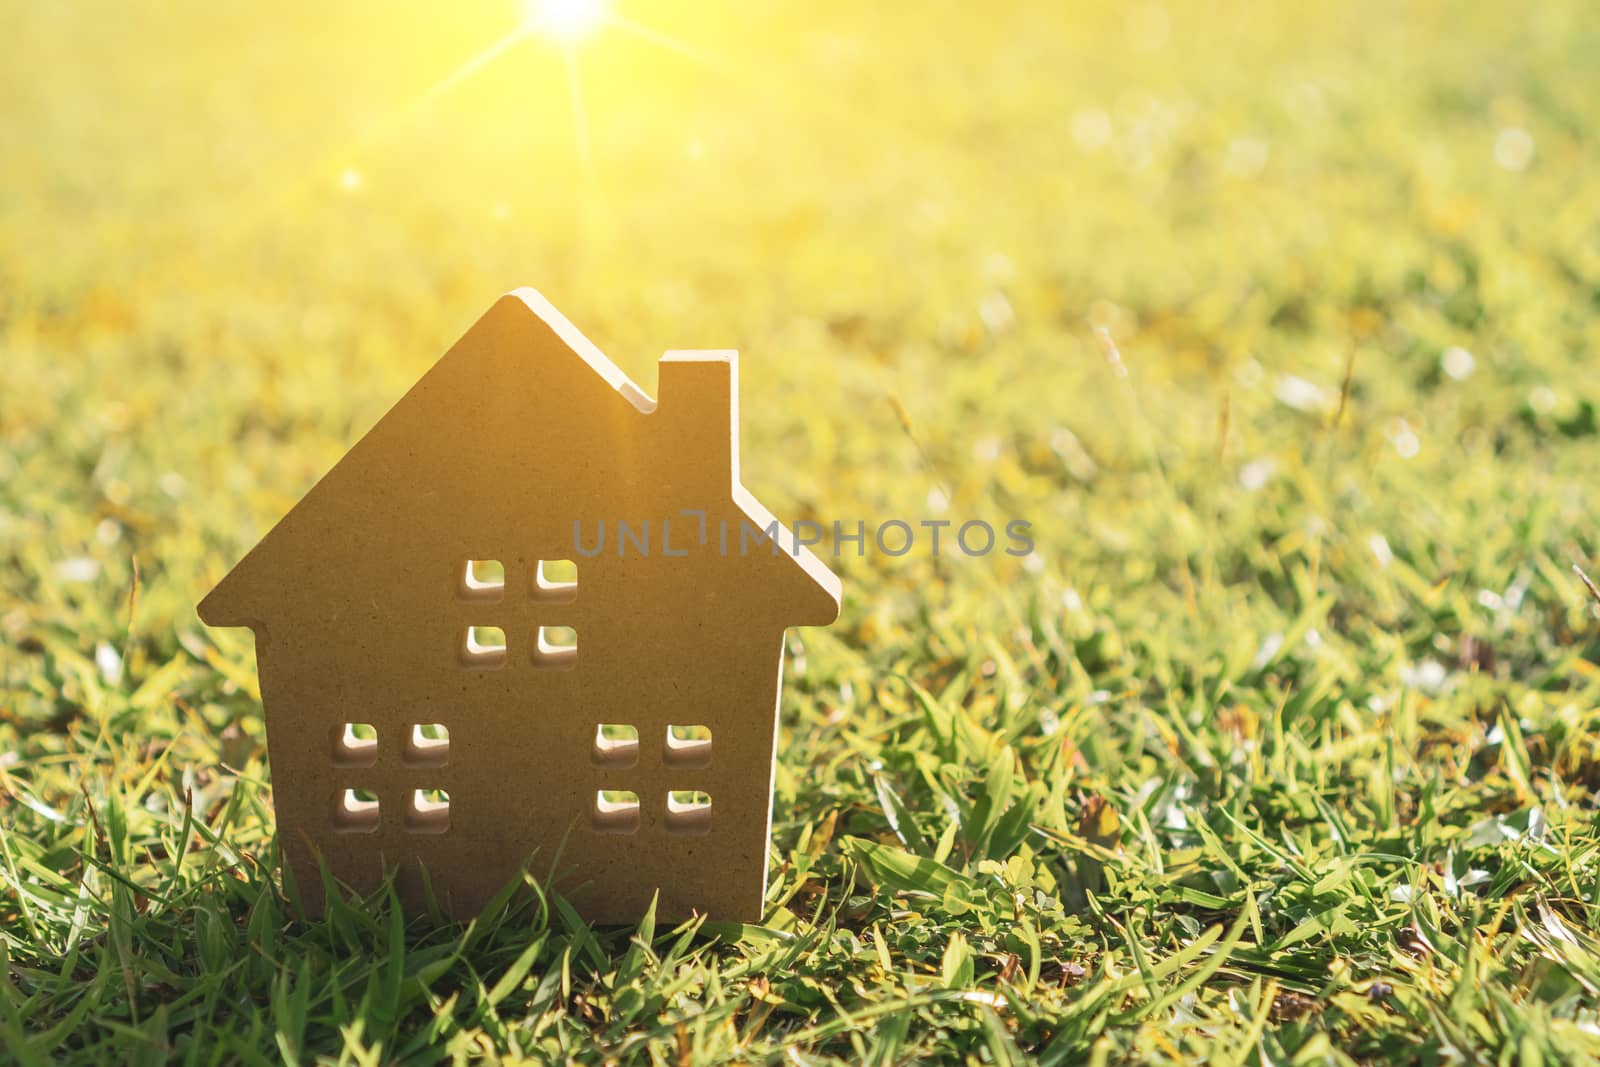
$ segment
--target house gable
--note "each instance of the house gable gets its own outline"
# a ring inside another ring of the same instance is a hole
[[[669,352],[660,365],[660,403],[651,399],[538,293],[522,288],[500,299],[200,603],[200,615],[207,624],[248,626],[261,633],[329,573],[361,554],[393,552],[391,534],[410,523],[412,513],[444,530],[452,515],[466,515],[481,507],[510,507],[495,471],[514,470],[519,483],[540,498],[569,500],[575,485],[615,490],[611,500],[638,501],[669,489],[668,496],[724,501],[758,530],[771,528],[773,516],[738,483],[737,362],[733,353]],[[747,589],[754,582],[785,625],[824,625],[837,617],[840,589],[837,577],[779,526],[779,550],[731,559],[716,571],[722,581]]]

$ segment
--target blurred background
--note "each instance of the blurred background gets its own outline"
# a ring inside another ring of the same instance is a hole
[[[1295,8],[1269,3],[696,3],[613,0],[597,25],[512,0],[459,3],[172,3],[8,5],[0,20],[0,503],[8,643],[57,626],[83,655],[124,633],[133,566],[142,572],[139,627],[158,650],[196,629],[191,605],[496,297],[516,285],[537,286],[649,392],[663,349],[736,346],[743,354],[745,481],[784,518],[1032,520],[1039,549],[1029,560],[842,559],[849,603],[837,670],[870,681],[868,662],[937,661],[940,626],[1024,655],[1018,620],[1043,606],[1112,677],[1160,669],[1150,640],[1193,641],[1224,610],[1245,624],[1234,640],[1253,651],[1334,584],[1384,621],[1442,574],[1468,572],[1474,589],[1558,582],[1590,542],[1581,487],[1592,466],[1596,396],[1588,369],[1600,303],[1600,198],[1594,196],[1598,26],[1587,4],[1359,3]],[[1435,647],[1437,618],[1379,658],[1388,677]],[[1467,611],[1446,629],[1518,625]]]

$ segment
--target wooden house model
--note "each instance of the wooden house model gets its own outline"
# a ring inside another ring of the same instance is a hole
[[[525,867],[566,895],[590,922],[636,922],[658,892],[660,916],[759,920],[764,889],[785,628],[832,623],[839,609],[840,582],[739,484],[736,356],[730,352],[670,352],[659,361],[659,400],[651,400],[538,293],[523,288],[500,299],[205,598],[198,610],[206,623],[254,631],[281,851],[308,906],[321,908],[320,862],[354,890],[371,891],[390,870],[409,908],[432,896],[453,915],[470,916]]]

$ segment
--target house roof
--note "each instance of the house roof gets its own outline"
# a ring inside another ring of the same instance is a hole
[[[201,602],[198,612],[207,624],[263,627],[281,599],[279,578],[305,557],[340,552],[327,520],[357,488],[368,489],[372,470],[397,453],[415,449],[415,437],[440,434],[440,395],[459,395],[464,380],[502,382],[502,388],[483,391],[484,401],[522,426],[516,410],[564,403],[562,396],[551,402],[546,382],[580,395],[572,402],[606,406],[595,386],[602,385],[622,403],[609,405],[606,421],[594,433],[637,425],[633,420],[682,420],[705,416],[692,405],[662,408],[537,291],[523,287],[503,296],[423,378],[334,466]],[[714,424],[693,440],[704,442],[707,462],[725,461],[729,503],[757,529],[772,529],[774,516],[738,482],[737,361],[733,352],[670,352],[661,361],[662,392],[666,393],[671,375],[689,383],[681,391],[692,394],[698,380],[719,385],[724,419],[731,419],[726,438]],[[768,592],[784,605],[789,625],[826,625],[837,616],[841,588],[837,575],[779,524],[777,539],[782,562],[762,570],[777,587]],[[460,423],[471,419],[470,412],[445,406],[446,417]],[[602,461],[588,476],[601,478],[616,472]],[[630,456],[632,469],[652,463],[652,456]],[[568,353],[579,358],[580,366],[561,356]],[[409,454],[403,458],[414,465],[423,461]],[[723,475],[710,471],[714,487]]]

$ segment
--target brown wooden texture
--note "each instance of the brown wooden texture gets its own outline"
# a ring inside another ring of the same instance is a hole
[[[424,902],[424,877],[452,915],[471,916],[523,866],[557,886],[591,922],[634,922],[658,891],[661,918],[759,919],[764,886],[784,629],[831,623],[839,610],[838,578],[786,534],[765,540],[772,517],[739,483],[736,355],[725,352],[670,352],[659,363],[659,402],[652,401],[537,293],[523,288],[501,299],[205,598],[199,612],[209,625],[250,627],[255,634],[281,849],[310,908],[322,906],[318,856],[341,882],[368,891],[392,868],[408,907]]]

